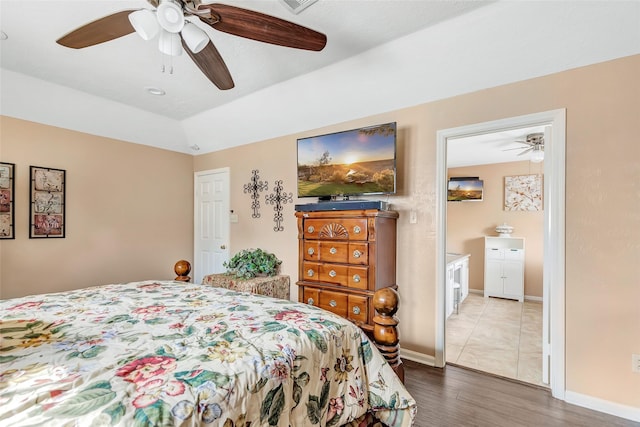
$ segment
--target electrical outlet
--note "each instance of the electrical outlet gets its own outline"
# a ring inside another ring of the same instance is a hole
[[[640,373],[640,354],[632,354],[632,372]]]

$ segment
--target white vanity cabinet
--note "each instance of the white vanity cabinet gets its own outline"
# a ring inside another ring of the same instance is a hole
[[[520,302],[524,302],[524,274],[525,252],[525,242],[524,238],[511,237],[485,237],[485,258],[484,281],[484,297],[496,297],[519,300]]]
[[[460,303],[468,296],[469,290],[469,260],[470,254],[457,254],[447,253],[447,265],[446,288],[445,296],[446,302],[446,316],[449,317],[455,310],[455,286],[457,283],[460,287]]]

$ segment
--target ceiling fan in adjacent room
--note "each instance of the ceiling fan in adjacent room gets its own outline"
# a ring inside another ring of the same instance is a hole
[[[60,45],[77,49],[88,47],[105,42],[136,32],[146,41],[158,36],[160,52],[174,56],[180,55],[183,49],[212,83],[222,90],[234,88],[234,82],[222,57],[205,31],[193,22],[198,20],[216,30],[257,41],[304,50],[319,51],[325,47],[327,39],[324,34],[276,17],[247,9],[217,3],[203,4],[201,0],[147,0],[155,9],[124,10],[98,19],[72,31],[56,41]]]
[[[539,132],[533,133],[527,135],[525,140],[518,140],[514,142],[525,145],[521,147],[506,149],[502,151],[519,150],[523,150],[516,156],[522,156],[528,153],[532,153],[531,154],[530,160],[535,163],[543,162],[544,158],[544,132]]]

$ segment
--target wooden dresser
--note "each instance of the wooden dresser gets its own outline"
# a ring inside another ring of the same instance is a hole
[[[376,290],[387,287],[397,288],[396,281],[396,228],[397,212],[371,209],[369,210],[342,210],[296,212],[298,224],[299,250],[299,301],[318,306],[351,320],[367,332],[373,331],[373,318],[375,314],[372,298]]]

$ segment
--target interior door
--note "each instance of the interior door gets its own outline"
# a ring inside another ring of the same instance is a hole
[[[223,262],[229,260],[229,237],[230,211],[229,168],[197,172],[194,176],[195,185],[194,204],[194,254],[193,277],[194,283],[201,283],[204,275],[224,272]]]

